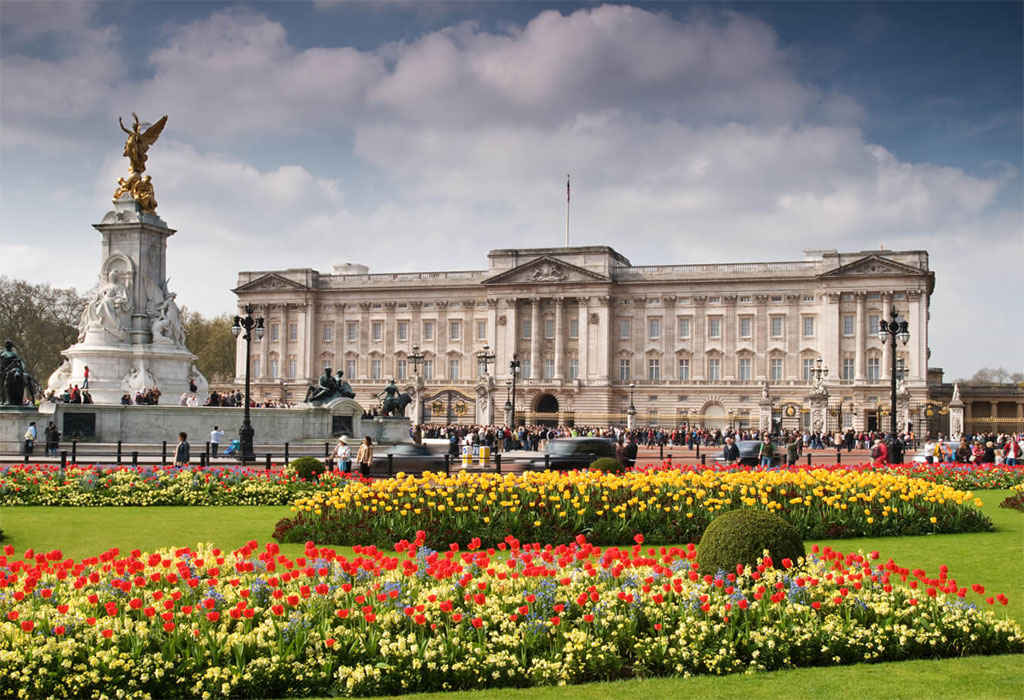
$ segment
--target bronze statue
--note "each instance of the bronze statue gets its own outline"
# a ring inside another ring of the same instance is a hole
[[[354,398],[355,394],[348,383],[342,380],[343,373],[339,369],[336,380],[332,375],[331,367],[325,367],[317,385],[309,386],[305,399],[306,403],[321,404],[341,397]]]
[[[154,214],[156,207],[156,202],[149,176],[143,179],[142,174],[145,170],[150,146],[158,139],[168,121],[166,115],[143,131],[137,114],[133,112],[134,122],[131,129],[126,128],[119,116],[119,126],[128,135],[123,153],[130,161],[130,172],[128,178],[119,178],[117,188],[114,194],[115,201],[124,194],[130,194],[138,203],[141,211]]]
[[[404,410],[412,401],[411,395],[404,393],[400,393],[393,378],[390,378],[388,384],[382,392],[378,394],[378,398],[384,396],[381,407],[381,414],[385,416],[400,417],[404,415]]]
[[[4,344],[4,350],[0,355],[0,406],[22,406],[26,389],[28,390],[30,398],[34,398],[37,391],[37,386],[35,381],[25,369],[24,364],[18,353],[14,351],[12,340],[6,340]]]

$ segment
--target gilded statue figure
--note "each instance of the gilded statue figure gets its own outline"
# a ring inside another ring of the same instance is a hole
[[[130,172],[127,178],[118,178],[118,185],[114,195],[115,200],[127,193],[132,195],[138,202],[142,211],[151,213],[155,211],[156,201],[148,175],[144,180],[141,174],[145,171],[149,148],[157,141],[167,122],[166,115],[143,131],[137,114],[132,112],[134,122],[130,129],[125,127],[122,120],[119,116],[119,126],[128,135],[123,153],[130,161]]]

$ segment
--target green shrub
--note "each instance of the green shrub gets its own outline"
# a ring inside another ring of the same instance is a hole
[[[307,481],[311,481],[319,477],[325,470],[324,464],[315,457],[301,457],[292,461],[289,465],[295,472],[298,477]]]
[[[623,471],[624,467],[617,459],[610,457],[600,457],[590,464],[590,468],[607,473],[618,473]]]
[[[805,555],[804,545],[797,530],[789,523],[780,517],[763,511],[752,509],[741,509],[724,513],[713,520],[703,534],[698,547],[698,560],[700,573],[713,575],[720,570],[732,573],[739,563],[747,567],[756,565],[764,550],[768,550],[775,568],[782,568],[782,560],[787,558],[795,562]]]

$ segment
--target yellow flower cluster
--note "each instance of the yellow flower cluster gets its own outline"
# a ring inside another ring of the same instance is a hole
[[[544,472],[503,475],[472,473],[408,475],[317,492],[294,503],[297,520],[308,524],[319,519],[332,522],[336,529],[345,522],[390,534],[431,528],[428,524],[447,523],[457,532],[484,537],[489,529],[500,535],[529,536],[528,529],[551,527],[555,533],[590,532],[606,543],[627,542],[634,532],[642,532],[671,542],[692,541],[715,516],[727,510],[748,507],[776,513],[793,523],[805,537],[952,532],[989,529],[991,525],[976,509],[982,503],[969,492],[907,476],[872,472],[817,469],[770,472],[699,472],[669,469],[649,472],[605,473],[596,471]]]

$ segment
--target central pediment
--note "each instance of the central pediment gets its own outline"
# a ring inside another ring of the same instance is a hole
[[[484,281],[485,285],[511,284],[520,285],[562,283],[585,282],[610,282],[611,278],[588,269],[545,255],[498,274]]]
[[[834,277],[852,275],[919,275],[926,274],[925,271],[879,255],[870,255],[850,263],[843,265],[823,274],[822,277]]]
[[[250,281],[231,291],[236,292],[288,290],[301,290],[307,288],[303,285],[294,281],[275,273],[268,273]]]

